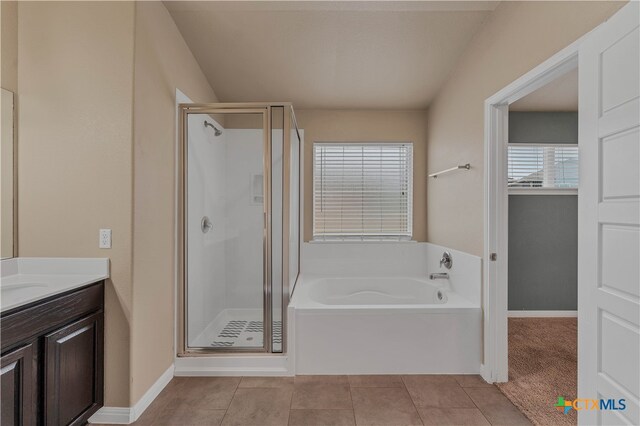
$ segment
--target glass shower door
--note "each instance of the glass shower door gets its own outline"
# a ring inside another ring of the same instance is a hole
[[[299,165],[302,146],[291,104],[181,104],[180,108],[179,191],[179,278],[179,304],[181,323],[179,329],[180,355],[209,352],[255,352],[286,353],[287,308],[299,271],[300,202]]]
[[[185,224],[184,228],[185,264],[185,343],[188,350],[264,351],[269,349],[268,341],[270,318],[265,304],[268,237],[266,223],[268,219],[270,166],[264,159],[270,156],[267,142],[266,109],[208,109],[200,111],[188,112],[183,122],[186,127],[184,186]]]

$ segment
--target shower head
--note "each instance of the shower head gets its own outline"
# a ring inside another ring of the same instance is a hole
[[[220,136],[222,133],[223,132],[211,123],[205,120],[204,122],[204,126],[207,127],[207,126],[213,128],[214,130],[214,136]]]

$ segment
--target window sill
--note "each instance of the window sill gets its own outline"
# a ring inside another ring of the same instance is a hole
[[[320,240],[311,240],[307,243],[316,244],[336,244],[334,243],[343,244],[408,244],[414,244],[418,242],[415,240],[381,239],[353,240],[341,239],[327,240],[324,239]]]
[[[578,195],[578,188],[564,189],[554,189],[532,188],[508,188],[508,195]]]

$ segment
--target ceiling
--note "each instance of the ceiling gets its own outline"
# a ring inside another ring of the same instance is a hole
[[[508,106],[510,111],[534,111],[573,112],[578,111],[578,70],[577,68],[564,75]]]
[[[176,1],[165,3],[183,36],[220,100],[224,102],[277,101],[292,101],[297,108],[425,109],[445,81],[469,41],[498,2],[361,1],[351,2],[322,1],[262,2],[245,1],[227,2]]]

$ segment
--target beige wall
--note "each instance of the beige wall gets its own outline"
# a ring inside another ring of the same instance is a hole
[[[20,108],[20,233],[20,256],[56,256],[111,257],[111,277],[107,285],[106,304],[105,406],[132,406],[173,362],[174,297],[175,143],[175,88],[179,88],[195,101],[216,102],[216,97],[162,3],[158,2],[120,3],[20,3],[19,36],[20,90],[24,95]],[[98,250],[98,228],[112,228],[113,245],[111,250]]]
[[[312,193],[312,147],[314,141],[409,141],[414,143],[414,182],[413,191],[414,197],[413,228],[415,241],[427,241],[427,197],[426,190],[427,168],[427,128],[425,111],[411,111],[345,110],[296,110],[296,117],[299,128],[304,129],[304,197],[304,240],[309,241],[312,237],[313,204]]]
[[[132,307],[132,188],[133,182],[132,139],[133,50],[134,4],[125,2],[112,3],[84,2],[65,3],[53,2],[20,2],[19,7],[19,130],[19,220],[19,256],[106,257],[111,258],[111,278],[106,285],[105,356],[105,404],[112,406],[126,406],[129,402],[129,325]],[[98,249],[98,232],[99,228],[112,228],[114,246],[109,250]]]
[[[15,188],[14,159],[14,93],[3,88],[1,95],[1,101],[0,108],[1,112],[0,123],[0,233],[0,259],[13,257],[14,247],[14,227],[15,223],[14,216],[14,192]]]
[[[173,346],[175,273],[173,261],[176,241],[174,237],[175,205],[175,113],[175,92],[176,86],[195,102],[218,102],[216,97],[166,9],[160,2],[141,2],[136,4],[135,39],[134,144],[134,252],[133,323],[131,339],[132,352],[131,359],[132,379],[130,403],[134,404],[172,363],[175,355]]]
[[[0,14],[1,18],[0,23],[1,28],[0,43],[1,56],[0,65],[0,86],[10,91],[16,93],[18,88],[18,75],[17,62],[18,58],[17,54],[18,50],[18,31],[17,27],[18,21],[17,15],[18,7],[18,3],[14,1],[2,1],[0,5]]]
[[[0,238],[0,258],[12,257],[14,253],[15,240],[14,232],[16,223],[14,199],[16,181],[14,163],[15,159],[14,152],[14,139],[17,133],[17,116],[12,110],[17,104],[18,76],[17,62],[18,44],[18,31],[17,2],[11,1],[2,1],[0,7],[0,86],[9,92],[3,92],[2,99],[2,144],[0,158],[1,185]]]
[[[216,102],[215,95],[162,3],[158,2],[28,3],[19,4],[19,36],[20,92],[25,93],[20,108],[20,200],[19,235],[21,256],[111,257],[111,274],[106,293],[105,406],[133,406],[173,361],[174,300],[175,140],[175,88],[179,88],[197,102]],[[113,249],[99,250],[97,238],[99,228],[111,228],[113,232]]]
[[[428,118],[428,169],[435,170],[451,167],[456,164],[470,162],[472,166],[471,171],[452,174],[437,180],[430,180],[428,186],[428,229],[429,241],[482,256],[483,236],[483,164],[484,100],[605,20],[624,3],[614,2],[502,2],[475,36],[429,109]]]

